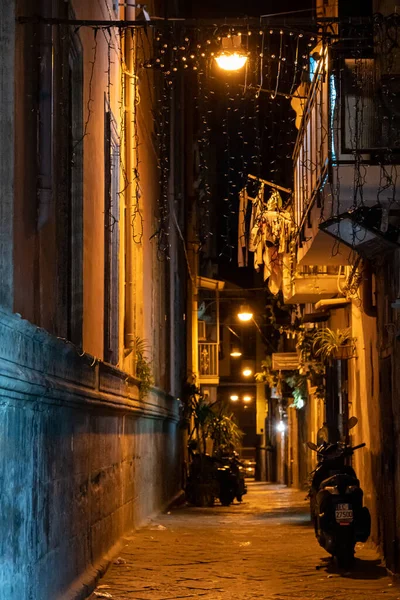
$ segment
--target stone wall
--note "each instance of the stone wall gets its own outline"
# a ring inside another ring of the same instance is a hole
[[[179,489],[179,454],[177,430],[178,403],[155,390],[144,400],[139,399],[138,381],[88,355],[80,356],[74,346],[57,339],[14,315],[0,311],[0,479],[1,483],[0,508],[1,529],[0,544],[0,597],[9,600],[52,600],[76,597],[75,592],[84,591],[84,583],[92,581],[104,557],[117,543],[121,536],[167,503]]]

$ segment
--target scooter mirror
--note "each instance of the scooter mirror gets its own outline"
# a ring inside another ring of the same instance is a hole
[[[353,416],[349,419],[348,424],[348,429],[352,429],[353,428],[357,425],[358,421],[357,417]]]
[[[309,442],[308,440],[307,445],[311,450],[316,451],[318,447],[317,446],[316,444],[310,441]]]

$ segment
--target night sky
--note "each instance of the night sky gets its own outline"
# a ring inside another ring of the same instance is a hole
[[[237,0],[203,0],[192,2],[186,2],[186,12],[187,16],[207,17],[242,16],[258,16],[277,12],[281,12],[295,10],[300,10],[304,8],[312,8],[314,4],[313,0],[280,0],[278,3],[269,1],[253,0],[245,2],[241,2]]]
[[[246,173],[251,173],[291,189],[293,175],[292,154],[297,133],[294,123],[295,115],[288,98],[277,96],[273,101],[268,94],[261,94],[256,112],[253,91],[243,95],[244,71],[233,74],[210,73],[208,93],[212,89],[212,110],[208,118],[212,131],[210,140],[212,148],[209,164],[213,201],[216,207],[217,243],[216,247],[219,276],[246,287],[263,285],[262,279],[256,274],[253,267],[237,269],[237,233],[238,195],[246,180]],[[238,16],[257,16],[312,7],[314,2],[310,0],[283,0],[278,3],[255,1],[249,2],[204,0],[200,2],[186,2],[186,17],[220,18]],[[288,59],[280,77],[279,88],[282,93],[292,89],[293,75],[294,46],[292,38],[285,50]],[[267,72],[263,87],[275,89],[276,73],[274,64]],[[255,73],[253,82],[250,68],[247,74],[247,83],[259,85],[259,75]],[[296,19],[307,21],[312,17],[312,12],[293,15]],[[230,106],[228,133],[224,132],[223,120],[227,115],[227,106]],[[279,54],[279,45],[275,48],[268,46],[268,52]],[[274,39],[271,44],[279,44],[279,35]],[[257,192],[254,185],[249,187],[249,192]],[[298,73],[296,87],[302,74]]]

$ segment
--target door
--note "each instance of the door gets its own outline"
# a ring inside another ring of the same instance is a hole
[[[393,423],[392,396],[392,356],[380,360],[380,399],[382,448],[380,469],[381,477],[379,488],[378,508],[379,514],[379,526],[387,567],[393,571],[397,571],[398,557],[398,542],[396,532],[396,504],[395,485],[396,459],[396,448]]]

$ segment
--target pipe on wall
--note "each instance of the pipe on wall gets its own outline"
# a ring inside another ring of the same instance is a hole
[[[377,315],[377,309],[373,302],[373,274],[371,265],[367,260],[364,264],[363,273],[362,288],[361,297],[363,310],[366,315],[375,319]]]
[[[40,27],[40,54],[38,113],[38,135],[37,139],[38,175],[37,193],[38,197],[37,218],[37,227],[39,231],[49,219],[53,195],[52,185],[53,145],[52,147],[53,119],[52,113],[53,93],[53,50],[52,25],[42,23]],[[52,17],[52,0],[41,0],[40,5],[42,17]]]
[[[133,152],[135,131],[134,130],[135,90],[136,80],[134,76],[134,38],[127,29],[124,39],[124,57],[126,70],[124,83],[125,115],[125,163],[128,180],[126,191],[125,232],[125,247],[126,251],[125,274],[125,317],[124,340],[124,352],[126,357],[134,350],[135,342],[135,293],[134,270],[134,245],[132,227],[134,220],[134,191],[133,178],[134,159]],[[125,19],[131,20],[135,19],[135,11],[133,7],[125,6]]]

